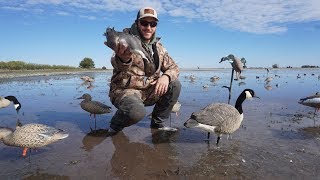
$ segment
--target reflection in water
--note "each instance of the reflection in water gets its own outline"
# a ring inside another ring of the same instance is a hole
[[[81,87],[86,87],[86,89],[92,90],[94,87],[95,89],[95,87],[92,82],[85,81],[81,83],[76,89],[77,90]]]
[[[208,151],[203,153],[197,163],[189,169],[183,170],[187,175],[191,177],[201,177],[201,176],[209,178],[218,178],[224,177],[222,178],[229,177],[226,175],[231,175],[231,177],[241,177],[243,172],[249,170],[245,166],[245,161],[242,156],[239,147],[239,143],[235,142],[231,142],[228,146],[221,148],[210,148],[206,150]],[[252,175],[256,172],[250,172]],[[251,177],[247,175],[243,177]]]
[[[177,133],[177,131],[166,131],[151,129],[152,137],[152,143],[156,144],[165,143],[175,142]]]
[[[103,142],[108,136],[108,131],[105,129],[99,129],[90,132],[86,135],[83,137],[82,142],[83,144],[82,148],[86,151],[90,152],[93,148]]]
[[[44,173],[36,172],[38,173],[22,178],[24,180],[45,180],[52,179],[57,180],[55,179],[62,180],[69,180],[70,178],[70,177],[62,175],[58,175],[52,174]]]
[[[269,91],[270,90],[272,90],[272,86],[269,84],[267,84],[263,87],[265,87],[265,89]]]
[[[237,84],[240,86],[246,85],[246,83],[242,81]]]
[[[149,145],[137,142],[130,142],[129,138],[122,132],[119,133],[111,137],[115,148],[115,151],[113,155],[111,160],[112,170],[115,175],[121,179],[124,178],[134,179],[157,178],[163,178],[173,174],[167,173],[173,171],[172,169],[178,169],[172,166],[176,164],[174,159],[169,157],[177,156],[172,151],[172,147],[168,144],[160,144],[164,146],[156,145],[153,147]]]

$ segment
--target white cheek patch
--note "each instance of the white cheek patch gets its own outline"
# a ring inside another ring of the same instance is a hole
[[[19,104],[14,104],[15,109],[17,109],[19,106]]]
[[[247,99],[251,99],[252,97],[251,93],[249,91],[245,91],[246,97]]]

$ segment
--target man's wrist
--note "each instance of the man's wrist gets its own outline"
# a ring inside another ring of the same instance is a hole
[[[169,82],[171,81],[171,77],[167,74],[163,73],[165,74],[162,74],[162,76],[166,76],[168,78]]]

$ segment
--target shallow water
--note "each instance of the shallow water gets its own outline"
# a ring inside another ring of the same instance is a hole
[[[320,174],[320,164],[319,157],[320,140],[319,115],[313,118],[314,108],[301,105],[297,103],[299,99],[313,94],[319,90],[319,69],[298,69],[271,70],[267,75],[266,70],[245,70],[242,75],[247,79],[239,81],[233,81],[230,104],[233,104],[241,91],[246,88],[252,88],[260,98],[243,102],[244,120],[241,127],[229,138],[223,135],[218,147],[215,143],[216,135],[212,134],[209,143],[203,140],[207,137],[205,132],[195,129],[184,128],[183,124],[193,112],[198,110],[213,102],[221,102],[228,103],[229,91],[221,86],[229,86],[231,73],[231,69],[210,71],[181,71],[180,80],[183,86],[179,100],[182,105],[179,116],[172,115],[171,125],[178,128],[178,132],[173,133],[154,130],[149,129],[150,121],[147,116],[138,123],[129,127],[112,137],[89,135],[90,127],[94,128],[94,119],[80,108],[78,98],[84,93],[90,93],[94,100],[100,101],[112,107],[113,113],[97,116],[97,128],[107,128],[111,118],[116,109],[110,102],[108,96],[108,80],[111,76],[111,72],[85,74],[95,78],[95,82],[90,87],[79,78],[84,74],[19,78],[8,81],[0,81],[0,96],[15,95],[23,106],[18,116],[12,106],[0,110],[0,126],[14,128],[17,118],[24,124],[33,122],[45,124],[66,130],[70,137],[36,150],[29,151],[27,158],[21,158],[22,148],[10,147],[0,143],[0,179],[125,179],[200,178],[254,179],[317,179]],[[210,77],[215,75],[221,78],[216,82],[210,82]],[[268,76],[275,78],[269,84],[265,84],[264,80]],[[195,81],[190,80],[189,75],[195,75]],[[147,108],[149,114],[153,107]],[[299,73],[302,78],[296,78]],[[208,88],[202,87],[208,84]]]

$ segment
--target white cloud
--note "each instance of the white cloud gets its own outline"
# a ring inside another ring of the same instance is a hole
[[[151,6],[158,10],[160,14],[164,14],[175,17],[184,17],[189,20],[200,21],[207,21],[223,28],[236,30],[244,32],[257,33],[273,33],[286,32],[288,24],[303,22],[316,21],[320,20],[320,0],[270,0],[266,1],[256,0],[222,0],[218,1],[206,0],[190,0],[178,1],[162,0],[158,1],[152,0],[139,0],[135,1],[127,0],[26,0],[18,2],[0,1],[0,7],[9,10],[21,10],[40,7],[45,9],[45,6],[54,6],[62,12],[68,13],[68,9],[76,10],[79,9],[79,16],[84,17],[81,13],[84,10],[91,13],[112,12],[132,12],[144,6]],[[95,16],[86,16],[90,19],[95,19]]]

